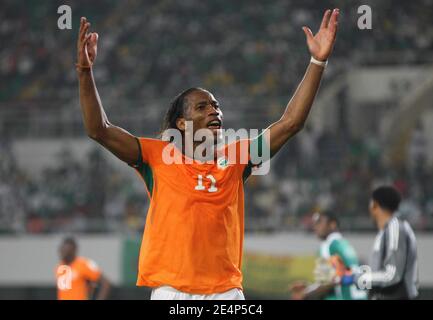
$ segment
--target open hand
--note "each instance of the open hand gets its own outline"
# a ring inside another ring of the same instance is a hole
[[[338,24],[339,9],[329,10],[329,9],[325,11],[319,30],[314,36],[310,28],[304,26],[303,30],[306,36],[307,45],[311,55],[316,59],[320,61],[324,61],[327,60],[331,53],[335,42]]]

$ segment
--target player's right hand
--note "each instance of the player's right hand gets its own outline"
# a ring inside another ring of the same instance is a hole
[[[307,287],[307,286],[306,282],[302,281],[297,281],[291,284],[290,284],[288,290],[289,288],[290,295],[292,300],[301,300],[305,299],[305,290]]]
[[[78,66],[83,67],[91,67],[96,59],[97,54],[97,50],[98,34],[96,33],[89,33],[90,24],[85,17],[81,17],[80,26],[78,39],[77,44],[77,62]]]

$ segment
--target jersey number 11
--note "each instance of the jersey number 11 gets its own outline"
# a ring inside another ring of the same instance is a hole
[[[211,181],[211,185],[209,189],[206,190],[211,193],[212,193],[217,191],[218,189],[216,186],[216,180],[212,175],[208,175],[205,177]],[[204,185],[203,184],[203,177],[202,175],[198,175],[198,179],[197,184],[195,187],[195,190],[200,190],[198,191],[204,190],[206,189]]]

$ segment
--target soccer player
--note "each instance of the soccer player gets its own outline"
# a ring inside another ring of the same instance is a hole
[[[97,52],[98,33],[89,32],[90,24],[83,16],[81,20],[78,42],[78,60],[76,66],[78,74],[81,109],[86,130],[89,137],[102,145],[116,156],[139,172],[147,188],[150,202],[140,253],[137,285],[153,287],[151,299],[243,299],[241,265],[244,225],[244,194],[243,181],[251,172],[252,164],[236,160],[228,164],[225,160],[208,163],[209,153],[203,158],[194,158],[194,154],[201,142],[192,141],[186,133],[192,129],[193,135],[200,130],[207,129],[216,141],[223,127],[223,116],[220,104],[210,91],[199,88],[192,88],[184,91],[175,98],[166,113],[163,129],[175,129],[181,134],[181,145],[167,141],[138,137],[112,124],[105,113],[94,80],[93,69]],[[303,27],[311,59],[304,77],[286,108],[281,118],[270,126],[254,141],[248,141],[251,150],[252,144],[266,145],[272,156],[294,135],[303,127],[319,87],[326,64],[335,43],[339,9],[325,11],[319,31],[314,36],[309,28]],[[167,163],[164,157],[167,147],[172,147],[170,154],[182,163]],[[220,153],[215,152],[211,155],[214,161]],[[235,142],[236,150],[241,143]],[[185,145],[192,145],[192,149]]]
[[[319,252],[319,258],[315,269],[316,281],[317,282],[307,287],[304,283],[297,283],[292,286],[292,298],[297,300],[306,299],[345,300],[365,300],[366,296],[365,292],[360,290],[353,284],[352,273],[359,268],[359,262],[355,250],[347,240],[343,237],[338,228],[338,218],[333,212],[324,210],[313,215],[314,231],[318,238],[322,241]]]
[[[98,287],[99,291],[96,299],[102,300],[107,298],[110,290],[110,284],[107,278],[102,273],[96,263],[89,259],[77,256],[77,244],[74,238],[68,237],[62,241],[59,252],[61,261],[56,268],[57,290],[57,296],[58,300],[88,300],[92,297],[94,289]]]
[[[365,273],[365,279],[370,283],[369,298],[377,300],[382,299],[415,299],[418,295],[418,275],[417,248],[415,235],[411,227],[407,221],[403,221],[396,215],[401,199],[399,192],[393,187],[389,186],[380,186],[372,192],[369,208],[370,214],[379,230],[374,243],[370,266],[371,270],[371,274]]]

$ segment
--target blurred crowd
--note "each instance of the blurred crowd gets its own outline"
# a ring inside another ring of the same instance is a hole
[[[408,150],[406,166],[398,170],[384,168],[379,138],[374,136],[358,139],[328,131],[316,133],[308,126],[302,133],[291,140],[271,161],[271,169],[269,175],[249,177],[246,184],[246,228],[250,231],[272,231],[304,228],[308,230],[311,226],[311,216],[318,209],[332,209],[340,217],[342,230],[372,230],[374,226],[369,218],[368,208],[370,193],[378,184],[392,184],[401,192],[403,199],[399,213],[418,230],[433,230],[433,169],[426,159],[425,137],[422,130],[414,131]],[[0,153],[0,231],[21,233],[70,232],[141,232],[145,222],[148,200],[141,179],[125,175],[108,163],[100,148],[91,149],[84,161],[77,161],[70,149],[63,148],[56,157],[55,166],[47,167],[37,176],[29,174],[26,168],[19,168],[12,149],[6,141],[2,141]]]
[[[0,232],[33,233],[68,232],[141,232],[144,225],[148,202],[144,187],[139,179],[131,179],[113,168],[102,155],[100,148],[91,149],[83,161],[76,160],[71,150],[66,147],[59,151],[53,165],[45,167],[40,174],[30,174],[28,170],[17,166],[15,156],[10,144],[1,140],[0,155]]]
[[[253,176],[247,185],[246,198],[247,214],[255,215],[258,220],[245,221],[250,229],[286,230],[303,228],[307,230],[311,229],[311,217],[316,210],[326,209],[334,211],[340,220],[340,225],[343,230],[353,230],[358,231],[371,230],[375,227],[369,215],[370,194],[375,187],[383,184],[394,185],[400,192],[403,198],[398,214],[407,220],[418,230],[433,230],[433,165],[427,161],[427,138],[423,130],[415,130],[412,134],[411,141],[407,149],[406,164],[400,168],[392,169],[384,165],[382,142],[379,136],[373,135],[362,138],[356,138],[329,131],[318,134],[307,127],[283,148],[273,161],[271,173],[266,176]]]
[[[76,97],[76,79],[74,67],[79,16],[87,16],[100,36],[99,54],[95,68],[99,86],[103,89],[105,98],[112,104],[120,97],[141,101],[163,96],[171,97],[188,86],[199,84],[225,95],[287,95],[297,83],[308,61],[304,35],[300,27],[307,25],[316,30],[319,26],[324,9],[329,6],[341,8],[340,29],[333,59],[339,62],[327,73],[337,73],[349,65],[372,63],[414,63],[433,58],[425,54],[433,49],[432,0],[406,1],[381,0],[369,3],[343,0],[317,2],[313,0],[237,1],[158,0],[138,1],[95,0],[90,3],[84,0],[73,1],[71,5],[73,17],[73,30],[61,30],[57,29],[57,8],[65,1],[26,1],[2,0],[0,14],[0,41],[2,45],[0,59],[0,101],[39,101],[56,99],[66,101]],[[358,7],[363,4],[371,4],[374,29],[361,32],[357,27]]]

